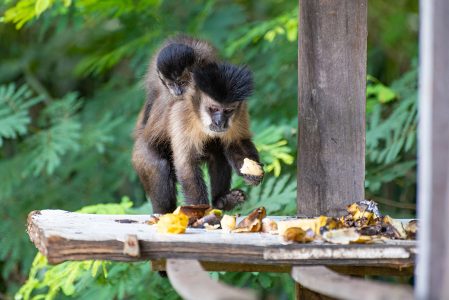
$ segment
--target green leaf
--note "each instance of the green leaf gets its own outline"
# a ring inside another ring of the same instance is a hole
[[[28,133],[28,126],[31,122],[31,119],[28,113],[28,109],[44,99],[41,97],[34,97],[28,87],[25,85],[17,89],[14,84],[0,85],[0,148],[3,144],[3,139],[14,139],[20,136],[22,136]]]
[[[39,16],[46,10],[51,6],[52,2],[51,0],[36,0],[35,9],[37,17],[38,16]]]

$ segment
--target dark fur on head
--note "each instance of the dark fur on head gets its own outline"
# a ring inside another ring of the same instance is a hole
[[[182,74],[186,67],[189,67],[193,65],[195,61],[195,56],[194,49],[186,45],[177,43],[172,43],[174,44],[170,44],[161,50],[158,56],[157,61],[157,67],[159,71],[165,77],[169,79],[174,80]]]
[[[229,103],[237,101],[242,101],[248,98],[252,94],[253,86],[252,73],[247,67],[240,67],[225,63],[217,64],[213,63],[208,65],[203,68],[199,68],[194,71],[194,78],[197,85],[202,91],[218,102],[223,103]]]

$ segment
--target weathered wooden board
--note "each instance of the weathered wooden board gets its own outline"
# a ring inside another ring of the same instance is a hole
[[[414,271],[414,266],[399,266],[362,266],[358,265],[357,267],[345,265],[333,266],[335,265],[327,265],[328,268],[340,274],[359,276],[380,276],[384,275],[393,276],[412,276]],[[291,273],[292,265],[287,264],[283,265],[279,264],[275,265],[268,265],[259,263],[255,264],[245,263],[215,262],[210,262],[200,261],[201,266],[207,271],[245,272],[266,272],[287,273]],[[164,259],[150,261],[152,271],[166,271],[166,260]]]
[[[67,260],[100,259],[120,261],[130,261],[175,258],[195,259],[203,261],[274,265],[315,265],[319,264],[330,265],[391,266],[409,266],[413,264],[416,248],[415,241],[391,241],[383,244],[359,245],[338,245],[313,243],[283,245],[279,236],[261,233],[224,233],[220,230],[211,232],[200,229],[188,229],[185,235],[158,234],[155,227],[143,223],[148,219],[148,215],[98,215],[74,213],[58,210],[43,210],[30,213],[28,220],[28,233],[36,246],[48,259],[50,263],[57,263]],[[129,245],[125,254],[125,241],[133,241],[133,236],[137,239],[139,247],[139,256],[129,255]]]
[[[419,192],[418,201],[418,214],[420,218],[419,246],[420,250],[416,272],[416,299],[449,299],[449,236],[447,228],[447,221],[449,213],[449,33],[449,0],[421,0],[420,14],[422,18],[420,24],[420,75],[419,116],[420,120],[419,135],[419,160],[418,164],[419,176],[418,188]]]
[[[183,299],[190,300],[206,299],[211,300],[258,300],[257,294],[254,290],[232,287],[211,279],[208,273],[203,269],[198,261],[194,260],[170,259],[167,262],[167,273],[171,283],[174,288]]]
[[[320,294],[338,299],[355,300],[363,299],[366,300],[392,299],[403,300],[413,299],[413,290],[411,286],[396,285],[350,277],[338,274],[323,266],[298,266],[292,268],[292,277],[302,286]]]
[[[367,0],[300,0],[298,65],[298,105],[299,109],[298,120],[299,125],[298,144],[298,213],[308,216],[327,215],[339,215],[346,205],[364,199],[365,147],[366,57],[367,29]]]

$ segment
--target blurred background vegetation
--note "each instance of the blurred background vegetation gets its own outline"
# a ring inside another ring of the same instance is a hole
[[[255,74],[256,91],[249,104],[255,141],[269,172],[262,186],[249,189],[236,177],[233,186],[241,186],[249,192],[250,200],[239,210],[244,213],[258,205],[265,205],[269,214],[295,214],[296,189],[295,167],[297,122],[297,2],[282,0],[265,1],[183,0],[3,0],[0,5],[0,263],[0,299],[114,299],[178,299],[167,280],[150,271],[149,263],[130,264],[88,261],[63,263],[57,266],[48,266],[44,257],[37,255],[25,232],[27,214],[33,210],[51,208],[94,213],[149,213],[151,209],[130,163],[131,132],[138,113],[144,101],[142,82],[147,63],[153,51],[167,35],[182,32],[210,40],[220,51],[223,58],[238,64],[248,64]],[[366,163],[366,198],[378,201],[383,212],[398,217],[410,217],[415,215],[416,181],[416,133],[418,0],[370,1],[369,9]],[[291,299],[293,285],[288,275],[264,273],[212,273],[213,277],[236,285],[256,288],[279,299]]]

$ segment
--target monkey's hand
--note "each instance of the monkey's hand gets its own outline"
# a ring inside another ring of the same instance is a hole
[[[255,186],[259,185],[262,181],[264,176],[264,172],[263,174],[259,176],[243,174],[242,175],[245,182],[246,183],[249,185]]]
[[[250,185],[259,185],[262,180],[264,176],[263,164],[251,159],[245,158],[242,166],[240,169],[240,171],[242,175],[245,182]]]
[[[226,210],[230,210],[234,208],[236,206],[242,203],[246,200],[246,195],[242,190],[238,189],[233,189],[235,190],[232,190],[227,194],[221,197],[215,201],[214,206],[219,209]]]

